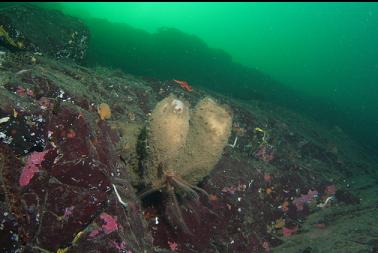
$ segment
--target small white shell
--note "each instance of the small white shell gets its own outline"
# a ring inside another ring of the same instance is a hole
[[[173,106],[174,112],[179,112],[179,113],[183,111],[184,109],[184,104],[181,100],[175,99],[174,99],[171,104]]]
[[[9,121],[10,117],[5,117],[0,119],[0,123],[4,123],[8,121]]]

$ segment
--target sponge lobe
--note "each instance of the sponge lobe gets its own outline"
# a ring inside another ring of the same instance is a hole
[[[201,100],[196,106],[194,111],[191,116],[191,122],[186,144],[184,150],[181,154],[176,169],[176,173],[190,183],[197,183],[207,176],[221,157],[224,148],[227,143],[231,133],[232,123],[232,113],[222,106],[217,103],[212,99],[207,97]]]
[[[156,162],[166,169],[175,169],[178,155],[183,149],[186,142],[189,129],[189,108],[187,102],[179,99],[172,94],[157,104],[151,115],[150,136],[150,146],[152,147],[155,161]]]

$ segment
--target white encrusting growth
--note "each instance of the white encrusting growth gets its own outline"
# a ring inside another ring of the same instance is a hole
[[[184,109],[184,104],[181,100],[175,99],[174,99],[171,104],[174,108],[174,111],[177,112],[182,112]]]
[[[326,207],[329,202],[335,200],[335,197],[333,196],[331,196],[327,198],[324,203],[321,203],[317,205],[318,207],[322,208]]]
[[[10,117],[5,117],[0,119],[0,123],[4,123],[8,121],[9,121]]]
[[[237,135],[236,137],[233,144],[229,144],[227,145],[233,148],[236,146],[238,139]]]
[[[112,185],[114,190],[119,201],[124,207],[128,207],[128,204],[122,200],[122,199],[119,194],[115,185],[113,183]]]

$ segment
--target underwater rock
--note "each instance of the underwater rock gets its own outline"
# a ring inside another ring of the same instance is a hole
[[[47,151],[39,152],[33,152],[28,158],[24,168],[23,168],[19,181],[20,186],[25,186],[29,184],[31,179],[32,179],[37,172],[38,172],[39,168],[38,168],[43,160],[45,155],[49,150],[45,150]]]
[[[9,147],[4,144],[0,143],[0,194],[4,200],[0,207],[2,218],[2,227],[0,235],[1,241],[5,238],[10,237],[8,242],[1,245],[0,249],[6,252],[7,249],[18,248],[29,239],[27,232],[27,217],[25,211],[22,207],[23,204],[20,189],[18,183],[18,179],[20,175],[19,171],[17,169],[21,168],[21,164]],[[6,248],[6,244],[10,244]]]
[[[106,121],[100,120],[94,102],[92,106],[87,102],[88,98],[76,92],[71,97],[67,91],[75,90],[75,84],[69,76],[68,65],[60,64],[54,70],[49,69],[49,75],[42,75],[38,68],[25,74],[16,75],[16,80],[0,86],[0,178],[1,243],[8,238],[10,243],[1,244],[0,252],[15,252],[19,249],[29,253],[38,249],[56,252],[61,252],[67,249],[71,252],[85,252],[92,247],[99,252],[117,252],[123,244],[126,251],[139,252],[151,248],[151,240],[143,222],[140,209],[125,169],[119,166],[115,146],[119,138]],[[88,235],[98,226],[102,226],[101,213],[108,213],[118,222],[117,230],[105,230],[110,232],[91,239]],[[24,63],[17,57],[11,57],[8,62],[11,66]],[[0,70],[6,81],[14,74]],[[49,68],[53,62],[42,60],[39,64]],[[122,182],[113,182],[117,176],[122,176]],[[119,199],[127,203],[127,212]],[[21,86],[25,92],[17,92]],[[64,83],[71,85],[65,88]],[[55,80],[57,75],[61,81]],[[117,195],[114,189],[119,189]]]
[[[356,204],[360,204],[360,199],[349,191],[348,190],[340,189],[335,192],[335,196],[337,200],[346,204],[352,204],[350,205]]]
[[[59,59],[71,59],[77,62],[81,62],[86,55],[89,39],[89,30],[80,20],[70,16],[64,15],[61,11],[45,10],[29,4],[18,5],[10,6],[0,9],[0,45],[6,47],[11,50],[24,50],[35,53],[44,54]]]
[[[95,227],[91,222],[98,216],[105,217],[99,213],[110,210],[117,219],[117,224],[123,225],[122,234],[132,223],[133,229],[127,232],[131,237],[119,234],[114,220],[106,216],[105,234],[111,236],[113,240],[128,241],[127,249],[131,249],[135,252],[141,252],[140,243],[140,238],[144,233],[143,224],[137,214],[137,208],[131,192],[121,191],[123,196],[127,195],[132,213],[127,217],[119,204],[114,192],[112,194],[112,174],[116,173],[115,156],[110,127],[105,125],[104,121],[99,121],[97,125],[92,123],[89,117],[82,116],[75,108],[63,106],[59,113],[51,116],[46,124],[49,131],[49,141],[45,151],[39,153],[33,152],[26,162],[26,166],[40,166],[38,170],[33,170],[33,176],[27,178],[27,183],[18,184],[18,178],[24,182],[23,177],[25,170],[21,173],[22,168],[10,149],[5,147],[0,150],[1,184],[6,197],[6,202],[9,207],[8,212],[18,216],[18,233],[22,247],[29,248],[40,248],[54,252],[67,247],[79,247],[81,241],[92,240],[89,236]],[[109,238],[106,248],[113,244]],[[115,249],[108,252],[117,252],[117,247],[111,246]],[[5,229],[12,229],[12,223],[8,222],[10,227]],[[134,241],[137,236],[133,234],[138,234],[138,242]],[[70,134],[70,130],[75,131],[75,135]],[[17,161],[9,165],[12,159]]]

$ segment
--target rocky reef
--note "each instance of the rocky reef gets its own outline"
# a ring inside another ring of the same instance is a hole
[[[56,57],[60,49],[40,55],[26,45],[36,37],[44,37],[39,33],[28,38],[25,32],[25,49],[15,49],[3,38],[0,43],[5,49],[0,58],[0,252],[134,252],[323,252],[374,252],[378,247],[376,237],[378,232],[374,224],[377,213],[376,163],[365,156],[364,150],[354,143],[339,129],[328,129],[296,113],[256,100],[246,103],[196,88],[188,91],[172,80],[157,80],[129,75],[117,70],[102,68],[90,68]],[[183,178],[175,178],[167,173],[168,187],[144,195],[151,187],[163,185],[152,183],[159,171],[160,163],[175,170]],[[55,25],[68,24],[73,20],[60,13],[45,11],[48,15],[68,20]],[[18,40],[6,22],[0,24],[16,44]],[[12,16],[30,6],[5,11]],[[30,22],[41,25],[47,18]]]
[[[82,62],[86,55],[90,37],[88,28],[78,19],[64,15],[60,11],[45,10],[37,7],[31,4],[25,4],[23,5],[11,5],[1,9],[0,22],[0,41],[2,41],[0,48],[6,48],[10,50],[27,51],[39,55],[43,54],[58,59],[70,59],[78,62]]]

